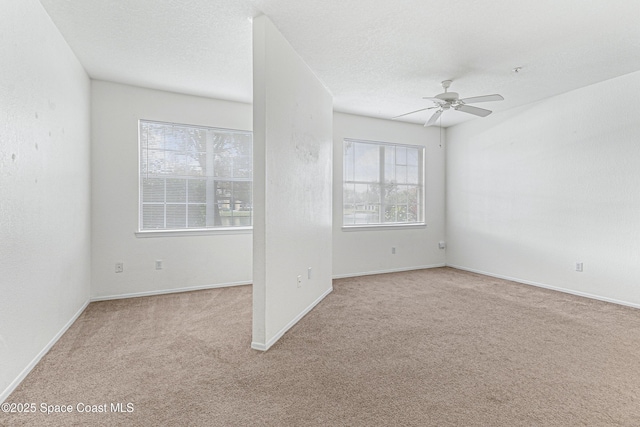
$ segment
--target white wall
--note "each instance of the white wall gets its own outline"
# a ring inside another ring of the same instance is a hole
[[[136,237],[135,233],[138,228],[138,120],[143,119],[245,130],[252,130],[252,109],[251,105],[165,92],[100,81],[92,81],[91,94],[92,153],[91,157],[92,179],[92,298],[99,299],[122,295],[157,293],[172,290],[251,282],[252,269],[252,238],[250,233],[196,235],[163,237]],[[124,272],[115,274],[115,262],[124,262]],[[163,260],[163,270],[155,270],[155,260]]]
[[[335,208],[333,214],[333,277],[340,277],[423,268],[445,265],[445,251],[438,248],[438,242],[444,240],[445,234],[444,166],[445,158],[444,130],[441,145],[439,128],[372,118],[341,113],[334,113],[333,143],[333,203]],[[413,227],[406,229],[374,229],[342,230],[343,140],[346,138],[360,139],[394,143],[421,145],[425,146],[425,166],[426,196],[425,217],[426,227]],[[391,253],[391,247],[396,247],[396,254]]]
[[[630,304],[640,305],[640,190],[640,108],[636,98],[640,90],[640,71],[506,112],[456,126],[448,130],[447,173],[447,212],[448,264],[463,268]],[[584,262],[584,272],[575,272],[575,262]]]
[[[254,112],[254,220],[253,348],[266,350],[287,330],[332,290],[331,241],[332,100],[331,96],[268,18],[261,16],[253,20]],[[297,284],[297,275],[301,275],[301,286]],[[312,268],[311,279],[307,273],[308,267]]]
[[[84,307],[89,298],[90,277],[89,128],[89,78],[38,1],[34,0],[4,1],[0,2],[0,139],[0,402],[4,400]]]

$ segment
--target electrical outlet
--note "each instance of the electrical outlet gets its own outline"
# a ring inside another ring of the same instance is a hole
[[[391,253],[394,254],[396,254],[396,247],[392,247],[391,249]]]
[[[161,260],[156,260],[155,263],[155,269],[157,270],[161,270],[163,267],[163,261]]]
[[[122,273],[123,271],[123,262],[117,262],[115,265],[115,272],[118,273]]]
[[[575,266],[575,270],[578,272],[583,272],[583,263],[581,262],[576,262]]]
[[[297,287],[300,288],[302,284],[302,275],[298,275],[297,278]]]
[[[445,241],[440,241],[438,245],[439,247],[439,249],[444,249],[446,248],[446,244]]]

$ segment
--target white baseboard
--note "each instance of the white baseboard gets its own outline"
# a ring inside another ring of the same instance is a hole
[[[251,347],[252,349],[262,351],[266,351],[268,348],[265,344],[254,342],[252,340]]]
[[[18,376],[0,395],[0,404],[4,402],[9,396],[26,377],[39,362],[77,319],[83,312],[89,304],[91,300],[87,300],[82,306],[62,328],[22,371]]]
[[[456,265],[447,265],[448,267],[484,275],[501,279],[552,290],[574,295],[611,303],[640,309],[640,304],[633,303],[593,294],[560,287],[537,282],[526,280],[479,270]]]
[[[262,351],[266,351],[274,344],[292,327],[299,321],[317,305],[329,294],[333,291],[333,287],[331,287],[327,290],[306,308],[291,321],[286,325],[274,336],[268,340],[266,344],[254,342],[251,343],[251,348]]]
[[[331,276],[334,279],[339,279],[353,277],[365,276],[370,275],[391,273],[425,269],[443,267],[447,265],[444,263],[440,264],[436,264],[419,266],[405,267],[393,269],[389,269],[374,271],[370,271],[354,273],[340,274]]]
[[[234,282],[219,284],[214,284],[197,286],[162,290],[158,290],[142,292],[113,295],[92,297],[91,302],[110,300],[131,298],[166,294],[177,293],[201,290],[219,288],[227,287],[248,285],[252,283],[251,281],[241,281],[239,282]]]

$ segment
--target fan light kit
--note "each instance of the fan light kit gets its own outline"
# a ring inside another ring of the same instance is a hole
[[[505,100],[502,96],[498,94],[486,95],[460,99],[458,93],[454,92],[448,92],[448,88],[451,86],[452,80],[444,80],[442,84],[444,92],[433,97],[422,97],[431,101],[437,105],[428,107],[402,114],[391,119],[397,119],[404,116],[431,109],[438,109],[427,121],[424,126],[426,127],[435,124],[444,111],[451,109],[475,115],[481,117],[486,117],[493,111],[469,105],[468,104],[483,102],[498,101]]]

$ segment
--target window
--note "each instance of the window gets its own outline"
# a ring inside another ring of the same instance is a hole
[[[183,230],[240,227],[250,227],[252,223],[252,136],[251,132],[140,120],[139,125],[140,169],[140,192],[139,231],[164,230]]]
[[[424,147],[418,146],[344,139],[343,216],[343,226],[424,224]]]

